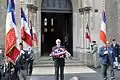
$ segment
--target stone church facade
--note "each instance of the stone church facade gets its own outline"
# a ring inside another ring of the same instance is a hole
[[[86,27],[88,23],[90,31],[91,39],[97,41],[97,45],[101,45],[100,38],[99,40],[99,35],[101,23],[102,17],[101,19],[102,14],[102,10],[105,9],[106,10],[107,20],[107,24],[106,22],[107,27],[107,31],[108,39],[116,38],[119,42],[119,37],[120,35],[119,30],[120,30],[119,26],[120,18],[119,14],[120,12],[120,1],[118,0],[23,0],[22,5],[24,9],[25,13],[28,18],[28,21],[31,20],[36,31],[39,43],[38,47],[36,48],[36,52],[38,57],[46,55],[50,52],[50,48],[55,44],[55,39],[60,38],[62,41],[67,47],[74,57],[77,57],[81,50],[82,50],[89,47],[89,43],[85,38]],[[1,3],[0,12],[0,25],[1,23],[0,32],[0,44],[3,45],[4,45],[5,24],[6,11]],[[16,12],[16,20],[18,29],[20,29],[20,17],[19,12],[20,14],[19,7],[20,9],[20,4],[19,0],[15,0]]]

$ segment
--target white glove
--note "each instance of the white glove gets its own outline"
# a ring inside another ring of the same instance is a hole
[[[105,51],[104,54],[108,54],[108,51]]]

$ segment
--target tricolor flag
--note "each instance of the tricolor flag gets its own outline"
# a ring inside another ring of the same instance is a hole
[[[33,41],[33,29],[31,19],[30,21],[30,30],[31,38]]]
[[[105,45],[106,43],[106,39],[107,41],[106,36],[106,15],[104,10],[103,9],[102,15],[102,19],[100,32],[100,39]]]
[[[86,28],[85,38],[88,39],[89,42],[91,42],[91,39],[89,27],[88,22]]]
[[[15,9],[15,7],[14,0],[7,0],[7,7],[10,1],[11,2],[12,8]]]
[[[25,48],[32,47],[32,40],[30,32],[30,28],[29,28],[27,20],[25,16],[25,14],[22,8],[21,9],[21,37],[24,43],[23,42],[23,46],[25,46]]]
[[[38,41],[36,33],[34,27],[33,28],[32,23],[30,19],[30,31],[32,40],[34,41],[36,46],[38,46]]]
[[[6,56],[12,60],[14,63],[16,61],[17,57],[18,56],[20,52],[16,45],[17,41],[17,36],[18,38],[17,33],[17,31],[15,18],[14,13],[14,6],[13,8],[14,1],[11,2],[11,0],[9,0],[8,9],[6,19],[6,27],[5,42],[5,56]]]

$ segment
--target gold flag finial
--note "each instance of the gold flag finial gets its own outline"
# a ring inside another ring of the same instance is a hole
[[[23,0],[20,0],[20,6],[21,8],[23,4]]]

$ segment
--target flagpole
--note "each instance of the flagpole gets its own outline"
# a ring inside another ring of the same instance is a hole
[[[20,17],[21,17],[21,9],[23,4],[23,0],[20,0]],[[21,38],[21,43],[23,44],[23,41],[22,38]],[[20,20],[20,27],[21,27],[21,20]],[[21,32],[20,32],[21,35]],[[21,30],[21,28],[20,29]],[[21,37],[21,36],[20,36]]]
[[[92,9],[89,9],[88,12],[88,19],[89,31],[90,36],[91,40],[88,44],[89,49],[90,48],[90,44],[92,40],[91,36],[91,32],[90,23],[90,10]],[[90,6],[89,8],[91,8]]]

